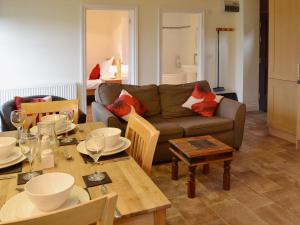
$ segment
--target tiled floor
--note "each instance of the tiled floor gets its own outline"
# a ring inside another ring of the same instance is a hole
[[[152,177],[154,181],[172,202],[172,208],[167,211],[167,225],[222,225],[226,224],[235,225],[246,225],[275,224],[277,225],[300,224],[300,151],[295,150],[295,145],[280,139],[273,137],[267,135],[266,122],[266,115],[262,113],[248,113],[247,117],[244,140],[243,144],[239,152],[235,152],[235,159],[232,164],[231,191],[222,191],[222,176],[223,170],[222,165],[211,165],[211,171],[209,175],[203,175],[199,167],[196,183],[196,189],[197,197],[189,200],[186,196],[186,191],[187,169],[180,164],[180,178],[177,182],[170,179],[171,168],[169,164],[155,166],[153,170]]]

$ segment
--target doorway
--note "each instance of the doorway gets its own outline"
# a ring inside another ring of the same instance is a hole
[[[111,83],[134,84],[138,84],[137,73],[137,20],[136,22],[137,8],[119,7],[115,6],[89,5],[83,7],[82,32],[82,102],[87,115],[88,120],[91,120],[90,104],[94,99],[95,89],[102,83]]]
[[[203,58],[204,50],[204,20],[203,13],[195,12],[169,12],[161,11],[160,16],[160,28],[159,61],[159,84],[180,84],[193,82],[204,79],[204,56]]]
[[[259,110],[265,112],[267,112],[267,103],[268,83],[268,30],[269,16],[269,12],[268,8],[269,2],[268,0],[260,0],[260,51],[259,55],[260,59],[259,68]]]

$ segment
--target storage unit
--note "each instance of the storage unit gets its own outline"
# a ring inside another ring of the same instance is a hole
[[[297,97],[297,81],[299,74],[298,68],[300,61],[300,31],[300,0],[269,0],[269,63],[268,86],[268,121],[270,134],[277,136],[295,143],[297,138],[297,125],[298,127],[297,118],[298,109],[297,104],[300,100],[300,93]]]

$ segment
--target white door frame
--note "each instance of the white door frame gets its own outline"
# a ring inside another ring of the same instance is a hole
[[[163,33],[162,24],[162,14],[165,13],[189,13],[198,14],[199,17],[198,22],[199,27],[197,36],[198,36],[197,44],[198,48],[197,63],[198,61],[197,70],[197,80],[205,80],[205,27],[205,10],[202,9],[198,10],[171,10],[159,9],[158,14],[158,18],[159,23],[158,30],[158,66],[157,85],[161,84],[162,68],[162,37]]]
[[[80,58],[81,64],[81,84],[79,88],[79,93],[81,93],[81,107],[84,112],[86,112],[87,104],[87,100],[86,102],[87,95],[86,91],[87,87],[86,59],[86,10],[109,10],[114,11],[112,10],[128,11],[129,15],[129,21],[130,19],[129,28],[129,70],[128,72],[129,76],[130,84],[138,84],[138,10],[137,6],[112,5],[106,4],[83,4],[81,14],[81,60]]]

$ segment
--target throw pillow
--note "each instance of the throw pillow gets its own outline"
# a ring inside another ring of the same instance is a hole
[[[98,63],[92,70],[89,76],[89,80],[95,80],[100,78],[100,67]]]
[[[50,102],[52,101],[52,97],[51,96],[47,96],[43,98],[24,98],[17,96],[15,96],[15,105],[17,110],[20,110],[21,108],[21,104],[24,103],[28,103],[33,102],[35,103],[40,102]]]
[[[215,94],[211,92],[208,88],[200,85],[201,84],[196,84],[193,91],[191,96],[189,98],[182,106],[183,107],[191,109],[194,112],[202,116],[207,117],[213,117],[215,112],[217,109],[219,104],[223,97]]]
[[[130,115],[135,112],[142,116],[147,112],[147,108],[136,98],[130,94],[125,90],[122,90],[121,93],[117,99],[111,104],[107,106],[107,109],[113,113],[115,115],[125,120],[126,121],[128,121]]]

